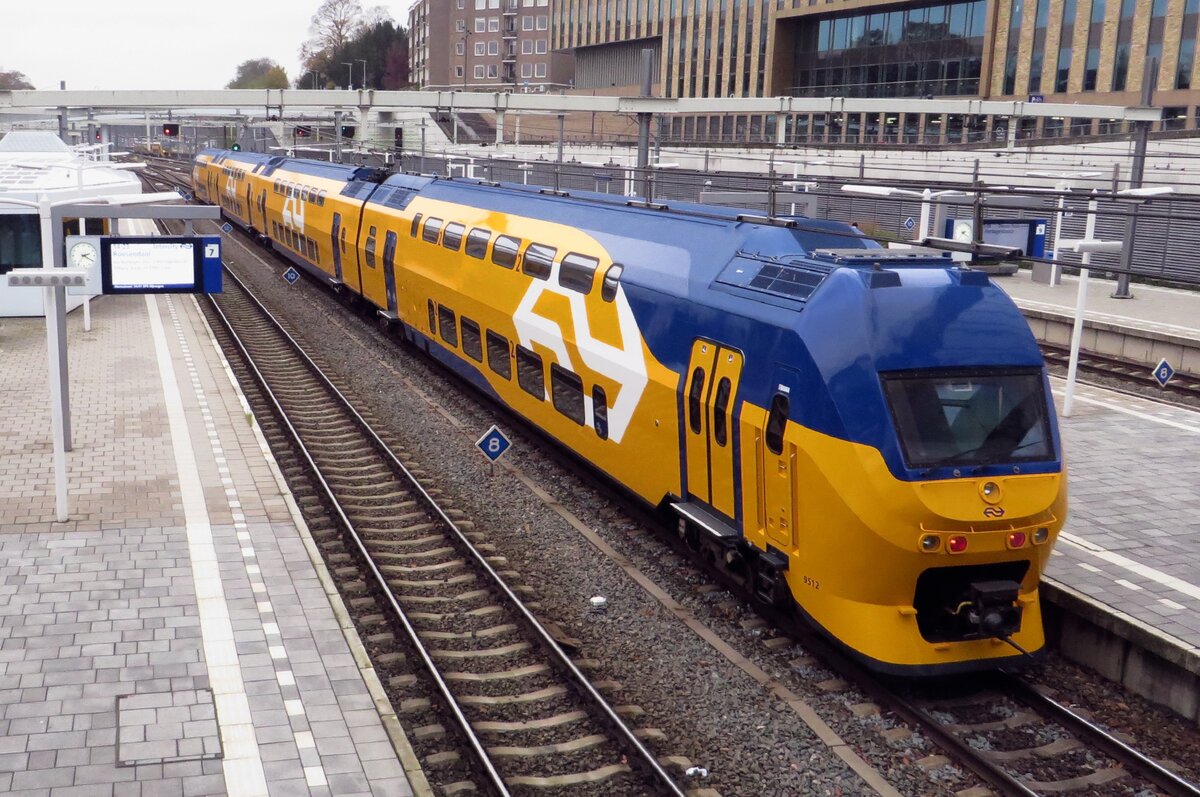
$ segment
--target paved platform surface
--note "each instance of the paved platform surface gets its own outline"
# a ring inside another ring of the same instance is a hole
[[[362,669],[320,571],[310,559],[311,540],[298,527],[275,471],[190,296],[106,297],[93,302],[93,328],[84,333],[80,311],[68,317],[75,450],[69,455],[70,522],[54,523],[44,323],[38,319],[0,319],[0,375],[5,405],[0,421],[0,793],[21,797],[82,797],[358,795],[401,797],[412,793],[389,732],[398,726],[375,699],[379,694],[373,671]]]
[[[1200,340],[1200,291],[1188,291],[1134,284],[1131,289],[1132,299],[1111,299],[1117,282],[1090,276],[1084,313],[1086,320]],[[1011,276],[994,277],[993,281],[1007,292],[1021,308],[1036,309],[1074,317],[1079,281],[1074,275],[1064,275],[1062,284],[1054,286],[1033,282],[1031,270],[1023,269]]]
[[[1174,638],[1178,647],[1200,651],[1200,413],[1085,385],[1078,385],[1071,418],[1061,417],[1064,379],[1050,379],[1058,404],[1069,475],[1070,506],[1067,524],[1048,567],[1048,575],[1111,608],[1143,622]]]

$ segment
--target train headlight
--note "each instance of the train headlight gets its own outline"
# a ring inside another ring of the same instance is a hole
[[[995,504],[999,502],[1001,498],[1001,489],[998,483],[991,481],[987,481],[980,485],[980,494],[984,501],[990,504]]]
[[[1022,531],[1008,533],[1007,540],[1007,544],[1010,549],[1015,549],[1023,547],[1026,543],[1027,537],[1026,533]]]
[[[968,546],[968,541],[966,536],[960,535],[956,535],[950,537],[947,541],[947,548],[950,553],[956,554],[965,552]]]
[[[1034,544],[1043,544],[1049,539],[1049,529],[1046,527],[1039,527],[1033,532],[1032,539]]]
[[[935,552],[941,548],[941,539],[939,535],[933,534],[927,534],[921,537],[920,543],[920,547],[923,552]]]

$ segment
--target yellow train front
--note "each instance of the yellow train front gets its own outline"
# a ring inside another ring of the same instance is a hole
[[[346,166],[208,150],[196,160],[197,195],[220,203],[229,219],[267,238],[278,252],[323,281],[370,304],[380,320],[638,497],[672,517],[684,539],[769,601],[789,604],[874,669],[911,675],[991,667],[1044,645],[1037,586],[1065,513],[1066,494],[1060,442],[1042,357],[1019,310],[983,273],[955,267],[949,260],[885,251],[844,224],[810,219],[786,223],[741,215],[737,210],[671,203],[670,208],[613,196],[377,173]]]

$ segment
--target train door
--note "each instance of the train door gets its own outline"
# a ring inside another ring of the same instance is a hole
[[[340,212],[334,212],[333,217],[331,231],[331,240],[335,277],[339,283],[342,282],[342,257],[339,242],[339,238],[342,232],[342,216]]]
[[[397,243],[397,234],[389,230],[386,234],[383,261],[388,313],[397,314],[397,303],[396,284],[394,270],[394,265]]]
[[[253,205],[252,194],[252,187],[248,181],[246,186],[245,207],[245,211],[247,223],[250,227],[254,227]]]
[[[693,347],[684,393],[686,434],[687,490],[690,497],[705,502],[730,519],[736,518],[734,406],[743,360],[740,352],[708,341],[696,340]]]
[[[765,508],[767,542],[786,552],[799,545],[797,530],[797,506],[795,474],[797,465],[796,445],[785,436],[792,401],[799,385],[799,375],[794,370],[780,366],[776,368],[771,399],[768,411],[761,450],[762,461],[761,465],[763,496]]]
[[[267,192],[265,188],[263,188],[260,193],[258,204],[258,207],[261,215],[262,227],[261,231],[265,235],[268,229],[267,212]]]

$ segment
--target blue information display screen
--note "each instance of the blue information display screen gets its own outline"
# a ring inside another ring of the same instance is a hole
[[[220,292],[219,257],[219,241],[197,237],[161,237],[106,237],[101,240],[101,271],[104,294],[180,293]],[[216,271],[215,278],[207,273]]]

